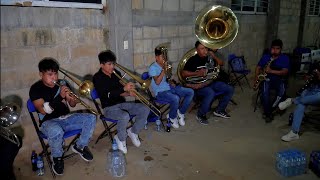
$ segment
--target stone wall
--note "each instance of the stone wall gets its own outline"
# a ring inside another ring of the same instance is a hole
[[[320,17],[318,16],[309,16],[308,14],[309,10],[309,6],[307,5],[306,11],[306,15],[304,27],[303,36],[303,40],[302,45],[305,46],[317,46],[319,49],[320,47]],[[308,3],[311,0],[307,0]]]
[[[298,36],[299,24],[300,10],[301,0],[284,0],[280,2],[280,14],[279,21],[278,34],[278,38],[282,39],[284,44],[283,51],[286,52],[292,52],[293,49],[297,46]]]
[[[92,75],[98,70],[99,66],[97,55],[100,51],[109,47],[109,37],[108,20],[106,15],[102,14],[100,10],[86,9],[58,8],[27,7],[1,6],[1,99],[13,95],[22,99],[22,115],[17,125],[21,124],[24,130],[25,138],[24,140],[25,144],[24,149],[28,149],[33,144],[28,142],[38,142],[35,135],[33,126],[26,109],[26,102],[29,97],[29,92],[30,86],[40,78],[37,65],[40,60],[45,57],[52,57],[57,59],[63,68],[79,76]],[[61,74],[59,78],[64,78]],[[82,108],[80,104],[78,107]]]

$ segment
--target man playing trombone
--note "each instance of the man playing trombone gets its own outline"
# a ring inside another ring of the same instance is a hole
[[[63,136],[65,131],[69,131],[77,129],[82,129],[81,134],[76,143],[72,146],[72,150],[80,155],[85,161],[89,161],[93,160],[93,156],[88,148],[88,144],[94,130],[96,122],[96,117],[94,114],[84,113],[74,113],[70,114],[69,106],[74,107],[80,101],[73,96],[67,84],[58,84],[58,75],[59,65],[55,59],[51,58],[45,58],[40,61],[38,65],[40,77],[41,79],[32,85],[29,92],[29,96],[38,112],[40,123],[40,129],[48,138],[48,142],[51,149],[51,153],[53,160],[53,171],[58,175],[62,175],[64,170],[64,162],[62,157],[64,152],[63,149]]]
[[[138,134],[144,127],[145,123],[150,112],[148,108],[141,103],[137,103],[125,102],[125,96],[137,96],[134,92],[135,88],[134,84],[130,82],[124,85],[121,84],[121,80],[116,76],[121,74],[119,71],[115,69],[116,57],[114,53],[110,50],[106,50],[99,53],[98,57],[100,64],[100,69],[93,77],[93,82],[99,96],[103,110],[104,116],[113,119],[118,120],[117,125],[117,133],[114,137],[119,149],[125,154],[127,153],[126,140],[128,134],[133,144],[138,148],[141,144]],[[135,118],[135,122],[133,126],[127,130],[126,129],[129,121],[132,114],[136,115]],[[113,74],[117,72],[117,75]]]

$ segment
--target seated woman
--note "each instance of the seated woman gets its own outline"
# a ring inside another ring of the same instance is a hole
[[[283,110],[287,108],[292,104],[296,104],[296,106],[295,110],[293,114],[293,119],[292,128],[290,132],[280,138],[284,141],[288,142],[294,140],[299,139],[299,135],[298,134],[304,114],[305,109],[307,105],[320,105],[320,64],[318,63],[312,73],[311,77],[310,86],[301,93],[301,96],[294,98],[289,98],[282,102],[278,106],[280,110]]]

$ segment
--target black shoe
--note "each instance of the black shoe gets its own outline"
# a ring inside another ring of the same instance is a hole
[[[53,170],[56,175],[63,175],[64,167],[64,162],[62,158],[63,157],[53,157],[52,160],[53,161],[52,168]]]
[[[215,111],[212,113],[216,116],[224,118],[230,118],[230,116],[227,112],[223,111]]]
[[[83,149],[78,148],[76,144],[75,143],[72,147],[72,149],[74,152],[79,154],[82,158],[83,159],[86,161],[90,161],[93,160],[93,156],[91,152],[90,151],[86,145]]]
[[[197,115],[196,117],[199,123],[203,125],[208,125],[209,123],[205,115]]]
[[[267,115],[265,118],[265,122],[268,123],[272,122],[274,119],[272,115]]]

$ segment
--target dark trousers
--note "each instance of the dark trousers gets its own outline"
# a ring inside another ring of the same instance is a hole
[[[14,160],[18,152],[22,145],[22,138],[18,136],[19,140],[20,140],[21,144],[19,147],[15,144],[0,136],[0,179],[5,180],[15,180],[15,176],[13,170],[13,166]],[[31,161],[30,163],[30,170],[31,168]]]
[[[285,85],[284,80],[275,78],[275,79],[266,80],[262,82],[261,91],[261,99],[263,106],[265,115],[269,116],[270,115],[271,115],[273,108],[277,107],[282,98],[284,97],[285,93]],[[271,104],[270,99],[270,90],[272,89],[276,90],[276,94],[277,94],[275,101]]]

